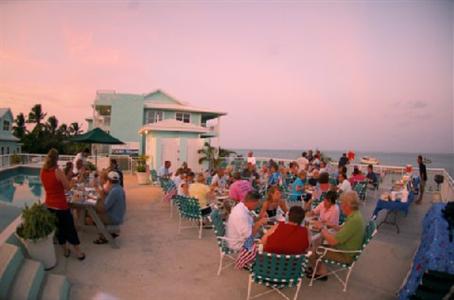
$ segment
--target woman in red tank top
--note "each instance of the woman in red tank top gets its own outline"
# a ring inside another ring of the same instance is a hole
[[[70,249],[68,247],[68,243],[73,246],[78,259],[82,261],[85,257],[85,254],[80,250],[79,245],[80,243],[77,232],[75,228],[73,218],[68,205],[65,194],[65,190],[68,190],[70,187],[69,183],[63,171],[58,168],[58,151],[52,148],[48,153],[40,174],[41,181],[46,194],[45,199],[45,203],[49,211],[50,211],[58,218],[56,236],[60,244],[63,248],[65,257],[69,257],[70,253]]]
[[[302,254],[306,252],[309,246],[309,236],[307,228],[301,226],[305,213],[301,206],[292,206],[289,212],[289,220],[287,223],[281,222],[272,227],[262,238],[261,242],[264,246],[264,251],[270,253],[293,255]]]

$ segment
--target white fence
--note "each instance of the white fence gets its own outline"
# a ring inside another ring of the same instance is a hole
[[[446,170],[441,168],[427,168],[427,172],[428,178],[426,184],[426,191],[432,192],[439,190],[442,198],[445,201],[454,201],[454,180]],[[385,182],[385,186],[391,186],[392,181],[400,179],[405,172],[405,166],[375,165],[374,168],[374,172],[379,173]],[[246,167],[246,157],[237,158],[231,157],[221,158],[224,161],[223,166],[231,165],[236,169],[242,169]],[[286,165],[296,160],[265,157],[256,157],[256,162],[258,169],[264,164],[268,163],[271,159],[277,163],[282,163]],[[347,166],[348,172],[352,172],[353,166],[358,166],[362,172],[367,172],[367,165],[361,164],[351,164]],[[442,175],[444,179],[443,183],[438,187],[434,179],[434,175]],[[337,162],[333,162],[330,164],[332,169],[337,170]],[[415,174],[419,174],[419,169],[414,167],[413,171]]]
[[[20,153],[21,154],[16,154],[0,155],[0,170],[11,167],[20,165],[37,166],[41,166],[45,159],[46,155],[42,154],[38,154]],[[134,159],[127,155],[98,155],[96,158],[98,168],[101,169],[108,167],[110,159],[116,159],[119,166],[122,171],[126,172],[130,172],[135,167]],[[63,168],[67,161],[73,161],[75,156],[71,155],[59,155],[59,166]],[[95,163],[95,157],[91,155],[88,159],[90,162]]]

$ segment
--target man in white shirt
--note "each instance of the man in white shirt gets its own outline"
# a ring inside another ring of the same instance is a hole
[[[297,164],[298,163],[300,171],[301,170],[307,170],[307,166],[309,165],[309,160],[306,158],[307,154],[306,152],[303,152],[301,157],[296,160]]]
[[[78,173],[78,169],[76,167],[78,159],[79,160],[81,160],[83,165],[84,166],[88,157],[90,153],[90,151],[88,148],[84,148],[83,152],[78,152],[73,161],[73,173],[76,174]]]
[[[170,171],[171,163],[170,161],[165,161],[164,166],[161,167],[158,172],[158,176],[161,177],[166,178],[170,178],[172,174]]]
[[[219,168],[217,171],[217,172],[213,177],[211,182],[211,186],[213,186],[217,188],[227,188],[228,177],[225,173],[225,171],[223,168]]]
[[[256,160],[254,156],[253,157],[253,153],[251,150],[248,154],[247,161],[248,165],[249,163],[252,164],[254,167],[256,164]]]
[[[339,193],[348,192],[352,190],[351,185],[349,181],[350,180],[347,180],[346,176],[344,173],[340,173],[339,176],[339,181],[340,183],[337,188]]]
[[[255,210],[259,202],[260,196],[257,192],[249,192],[246,196],[243,202],[238,203],[232,210],[229,216],[226,228],[226,236],[229,240],[228,241],[230,248],[237,251],[241,249],[246,239],[250,237],[255,235],[261,226],[267,222],[267,218],[262,218],[257,220],[254,225],[254,220],[250,212],[251,211]]]

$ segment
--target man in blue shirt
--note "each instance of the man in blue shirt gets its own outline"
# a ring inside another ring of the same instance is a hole
[[[107,176],[108,182],[106,187],[107,193],[103,192],[100,193],[100,198],[96,209],[100,218],[105,225],[119,225],[123,223],[124,215],[126,211],[126,204],[125,195],[124,191],[122,187],[119,183],[120,179],[120,175],[114,171],[110,171]],[[93,242],[96,244],[103,244],[108,242],[102,234],[98,239]],[[118,233],[114,233],[111,235],[115,238],[118,237]]]

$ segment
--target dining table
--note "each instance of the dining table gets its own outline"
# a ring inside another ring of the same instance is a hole
[[[94,188],[85,186],[84,184],[78,184],[71,189],[69,193],[67,193],[67,199],[69,206],[73,209],[77,209],[79,213],[76,223],[77,227],[81,227],[85,226],[85,221],[87,213],[93,221],[98,232],[104,236],[108,241],[112,248],[119,248],[115,240],[109,232],[97,212],[96,207],[100,200],[99,196]]]

